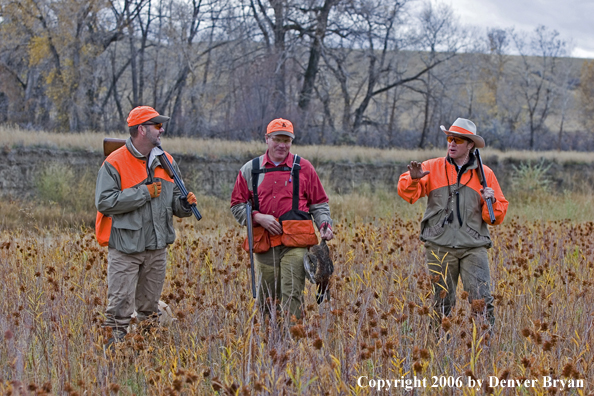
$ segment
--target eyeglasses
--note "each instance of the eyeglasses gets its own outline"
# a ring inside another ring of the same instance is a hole
[[[447,137],[447,142],[450,143],[454,142],[458,145],[460,145],[466,142],[469,142],[469,140],[464,138],[452,136],[450,135],[448,136]]]
[[[276,144],[284,144],[288,145],[292,143],[292,139],[290,138],[284,138],[272,137],[268,137]]]
[[[163,123],[145,123],[141,125],[150,125],[155,126],[156,129],[159,130],[163,127]]]

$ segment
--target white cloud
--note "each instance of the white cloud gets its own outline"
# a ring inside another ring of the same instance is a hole
[[[544,25],[548,28],[556,30],[560,33],[561,38],[571,44],[573,48],[570,56],[594,58],[594,23],[592,23],[592,15],[594,15],[594,2],[590,0],[568,0],[564,1],[548,0],[444,0],[445,3],[451,5],[455,12],[461,19],[462,23],[469,25],[479,26],[483,28],[503,28],[514,27],[518,30],[533,31],[538,25]]]

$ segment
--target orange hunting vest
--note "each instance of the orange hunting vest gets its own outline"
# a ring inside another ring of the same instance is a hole
[[[109,155],[105,161],[112,165],[117,171],[120,176],[121,191],[122,190],[136,186],[144,182],[147,178],[146,161],[135,157],[124,145]],[[108,246],[112,224],[112,218],[97,211],[96,222],[96,236],[97,240],[101,246]],[[173,181],[161,166],[157,166],[154,174],[154,178],[159,178],[173,183]],[[167,153],[166,154],[171,163],[174,159]]]
[[[259,157],[252,159],[252,185],[254,210],[259,210],[258,185],[259,174],[264,173],[280,171],[291,171],[293,178],[293,186],[292,209],[279,217],[278,221],[282,224],[282,235],[270,235],[268,231],[263,227],[258,225],[253,227],[253,248],[255,253],[262,253],[267,251],[272,247],[283,245],[289,247],[310,247],[318,244],[318,240],[315,231],[310,213],[302,211],[298,209],[299,197],[299,185],[300,157],[295,154],[295,162],[292,168],[281,166],[270,168],[260,169]],[[249,252],[249,245],[247,237],[243,245],[244,249]]]

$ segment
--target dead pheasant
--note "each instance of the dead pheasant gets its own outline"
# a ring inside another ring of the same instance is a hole
[[[331,275],[333,274],[334,268],[332,260],[330,256],[330,252],[325,240],[322,240],[320,244],[311,247],[304,257],[304,267],[306,271],[306,275],[310,282],[317,284],[317,288],[316,299],[318,304],[322,303],[325,296],[328,301],[329,299],[329,293],[328,293]]]

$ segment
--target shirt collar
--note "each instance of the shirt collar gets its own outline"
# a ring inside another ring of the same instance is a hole
[[[151,167],[157,156],[164,154],[164,151],[158,147],[154,147],[149,154],[148,163]],[[126,143],[129,150],[132,154],[135,157],[141,159],[145,158],[145,156],[138,151],[133,144],[131,138],[128,138]]]
[[[128,137],[126,141],[126,146],[133,156],[140,159],[145,158],[144,155],[139,152],[135,147],[132,142],[131,137]]]
[[[468,162],[464,165],[462,166],[466,166],[466,169],[473,169],[477,168],[476,157],[472,151],[469,155],[469,157]],[[463,167],[458,166],[454,161],[448,154],[446,157],[446,161],[455,166],[458,170],[462,168]]]
[[[164,154],[164,152],[161,148],[157,147],[154,147],[151,151],[149,155],[149,159],[148,162],[152,167],[153,162],[158,158],[156,157]]]
[[[291,167],[294,156],[290,151],[284,161],[283,161],[277,166],[283,166],[283,165]],[[274,166],[275,166],[273,162],[269,157],[268,154],[268,150],[264,155],[264,157],[262,163],[262,167],[265,167],[268,163]]]

